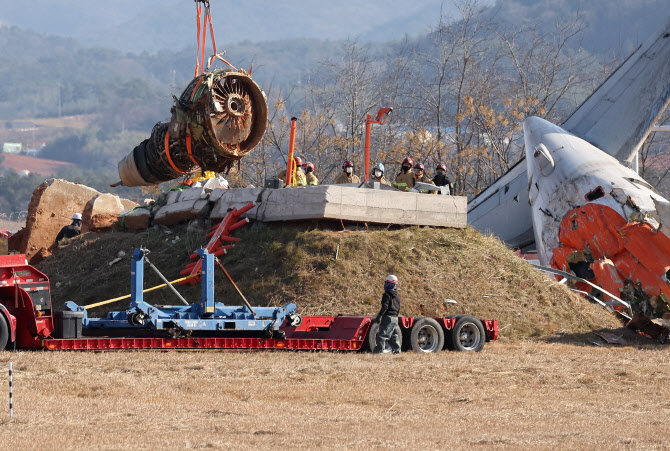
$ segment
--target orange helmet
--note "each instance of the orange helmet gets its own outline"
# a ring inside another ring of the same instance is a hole
[[[403,160],[401,165],[405,165],[405,163],[408,163],[410,166],[411,168],[413,165],[413,160],[409,157],[405,157]]]
[[[343,170],[344,169],[347,167],[354,167],[354,166],[353,162],[349,161],[350,160],[345,160],[342,166]]]
[[[308,162],[304,164],[303,163],[303,167],[306,171],[307,172],[313,172],[315,169],[314,163]]]
[[[302,166],[303,164],[303,162],[301,158],[299,157],[294,157],[294,159],[295,163],[299,166]]]

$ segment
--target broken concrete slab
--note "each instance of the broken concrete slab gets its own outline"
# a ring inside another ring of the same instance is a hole
[[[467,225],[467,201],[465,197],[403,192],[396,190],[384,190],[366,189],[342,185],[321,185],[314,187],[306,187],[283,189],[235,189],[223,194],[216,203],[210,217],[214,220],[222,219],[226,215],[228,208],[235,207],[239,208],[251,202],[257,202],[257,206],[248,212],[245,216],[259,221],[268,222],[313,219],[332,219],[385,224],[422,225],[463,228]]]
[[[178,190],[172,190],[167,193],[166,200],[166,205],[172,204],[177,202],[179,199],[180,194],[181,195],[182,191]]]
[[[131,200],[123,198],[120,198],[120,200],[123,206],[123,209],[132,209],[138,206],[139,206],[139,204]]]
[[[72,214],[83,211],[88,201],[100,194],[98,191],[83,185],[69,182],[61,179],[49,179],[36,188],[29,204],[26,225],[23,230],[10,239],[10,250],[26,254],[29,263],[36,264],[54,247],[56,237],[62,227],[72,223]]]
[[[109,230],[117,220],[119,214],[124,208],[120,198],[116,195],[108,193],[104,193],[96,196],[87,203],[82,214],[82,234],[90,231],[97,232]]]
[[[156,224],[168,226],[198,218],[207,217],[210,211],[209,205],[206,199],[182,201],[176,203],[164,206],[158,210],[154,217],[154,221]]]
[[[216,202],[210,215],[210,219],[215,220],[220,220],[224,218],[230,208],[241,208],[252,202],[259,204],[263,202],[262,198],[264,193],[269,193],[276,190],[271,190],[263,188],[244,188],[240,189],[234,189],[224,190]],[[241,217],[256,218],[256,214],[258,205]],[[209,197],[210,202],[215,192],[218,196],[218,191],[215,191]]]
[[[209,194],[204,187],[192,187],[182,191],[179,197],[179,202],[184,202],[203,199],[207,198]]]
[[[149,227],[151,219],[151,211],[146,208],[138,208],[130,210],[125,210],[120,213],[118,217],[118,222],[123,229],[138,230],[143,230]]]
[[[211,202],[216,202],[229,190],[226,188],[215,188],[209,195],[208,200]]]

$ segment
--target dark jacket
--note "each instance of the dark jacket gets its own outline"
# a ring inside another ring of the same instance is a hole
[[[380,311],[378,315],[380,317],[384,315],[389,316],[398,316],[400,307],[400,298],[397,290],[386,290],[382,296],[381,307]]]
[[[56,238],[56,243],[60,242],[64,238],[71,238],[81,234],[81,224],[79,221],[75,221],[74,223],[67,226],[63,227],[59,233]]]
[[[434,185],[439,186],[448,186],[449,188],[450,194],[453,194],[453,188],[451,183],[446,174],[441,174],[437,173],[432,180]]]

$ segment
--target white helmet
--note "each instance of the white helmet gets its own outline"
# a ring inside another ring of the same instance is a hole
[[[82,220],[82,214],[80,213],[74,213],[72,219],[75,220]]]
[[[398,283],[398,278],[394,275],[390,274],[392,275],[388,275],[385,281],[386,282],[388,282],[396,284]]]

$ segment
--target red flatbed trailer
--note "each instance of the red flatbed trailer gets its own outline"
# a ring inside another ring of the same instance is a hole
[[[178,338],[162,337],[108,337],[54,338],[54,318],[51,308],[50,289],[48,277],[26,263],[25,255],[0,256],[0,349],[4,349],[6,344],[21,349],[70,350],[172,349],[270,349],[356,351],[373,349],[378,324],[371,324],[370,316],[304,316],[299,326],[288,326],[286,321],[274,337],[246,337],[226,336],[194,336]],[[427,318],[399,317],[399,329],[406,347],[421,352],[436,352],[446,349],[462,351],[478,351],[483,348],[484,342],[498,339],[498,322],[494,320],[480,320],[469,315],[460,315],[447,318]]]

